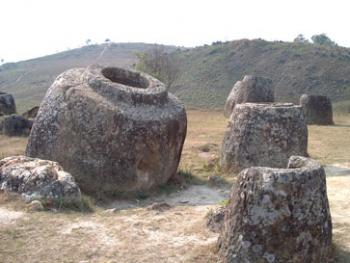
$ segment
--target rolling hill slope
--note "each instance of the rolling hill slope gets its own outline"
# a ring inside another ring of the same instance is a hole
[[[350,49],[341,47],[328,47],[311,44],[307,44],[280,42],[270,42],[262,40],[239,40],[230,42],[220,43],[187,49],[179,49],[175,47],[167,46],[167,51],[173,51],[180,64],[180,77],[171,88],[171,92],[177,95],[188,106],[204,108],[220,108],[224,105],[226,98],[234,83],[246,74],[256,74],[272,78],[275,88],[275,94],[278,101],[298,102],[299,96],[303,93],[327,95],[345,111],[350,108]],[[118,44],[112,43],[107,49],[105,44],[88,46],[22,62],[5,64],[0,69],[0,91],[5,91],[14,95],[20,112],[32,106],[39,104],[46,91],[57,75],[69,68],[85,66],[95,63],[126,67],[131,67],[136,61],[135,53],[145,51],[153,46],[152,44],[136,43],[124,43]]]
[[[234,83],[246,74],[255,74],[270,77],[273,81],[277,100],[297,103],[302,93],[329,95],[334,102],[350,100],[350,49],[339,47],[327,47],[311,44],[304,44],[280,42],[270,42],[262,40],[240,40],[236,41],[216,44],[209,46],[204,46],[177,53],[181,66],[181,76],[172,88],[173,92],[183,99],[186,104],[199,107],[222,107]]]

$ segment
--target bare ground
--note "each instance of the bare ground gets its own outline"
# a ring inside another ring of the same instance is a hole
[[[207,230],[205,217],[209,210],[218,205],[219,202],[227,198],[228,189],[224,190],[201,185],[195,185],[181,191],[141,201],[136,200],[111,203],[108,208],[102,209],[92,214],[43,212],[39,213],[28,213],[12,211],[7,208],[1,208],[0,213],[5,213],[0,218],[0,252],[3,262],[18,262],[18,258],[26,258],[26,262],[150,262],[215,262],[215,255],[213,251],[217,239],[217,235]],[[162,212],[150,209],[149,205],[156,201],[171,204],[170,208]],[[7,225],[11,220],[12,226]]]

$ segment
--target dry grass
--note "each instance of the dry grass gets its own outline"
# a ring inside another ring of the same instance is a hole
[[[25,149],[27,142],[28,139],[25,137],[10,137],[2,135],[0,135],[0,157],[2,158],[15,155],[20,155],[24,154]]]
[[[183,152],[180,166],[182,169],[189,170],[196,176],[206,180],[211,174],[219,173],[217,165],[218,152],[226,127],[227,120],[220,111],[211,111],[211,112],[196,110],[188,111],[188,130]]]
[[[208,231],[205,226],[205,215],[214,205],[219,203],[220,196],[213,202],[205,202],[206,192],[187,191],[174,193],[164,199],[173,206],[170,210],[159,212],[147,210],[138,200],[124,201],[116,201],[113,207],[118,207],[117,212],[107,214],[104,207],[95,207],[94,213],[65,212],[57,213],[49,212],[27,213],[10,224],[0,224],[0,262],[77,262],[81,261],[98,262],[217,262],[213,250],[217,235]],[[181,163],[182,170],[191,172],[193,176],[204,183],[210,174],[221,174],[215,162],[227,123],[221,112],[210,112],[191,110],[188,112],[189,126]],[[338,163],[345,165],[350,162],[350,116],[335,116],[336,126],[309,126],[309,152],[312,157],[320,160],[323,164]],[[334,243],[336,247],[337,262],[350,262],[350,206],[348,201],[350,197],[350,176],[335,176],[327,178],[328,190],[334,228]],[[0,136],[0,153],[4,156],[16,154],[23,154],[26,142],[26,138],[11,138]],[[0,195],[0,208],[18,210],[23,210],[23,203]],[[192,203],[181,203],[183,199],[187,201],[191,199],[191,194],[198,199]],[[228,181],[233,181],[233,176],[221,175]],[[197,186],[205,190],[205,186]],[[212,197],[207,199],[213,201]]]
[[[350,162],[350,114],[346,115],[334,115],[335,122],[335,126],[317,126],[313,125],[309,126],[309,146],[308,144],[309,153],[312,157],[318,160],[323,164],[332,164],[336,163],[341,164],[341,163],[345,164]]]

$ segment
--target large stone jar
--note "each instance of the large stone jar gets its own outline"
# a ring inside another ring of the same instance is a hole
[[[327,195],[325,171],[317,161],[303,157],[292,156],[289,161],[288,168],[284,169],[261,167],[254,167],[243,170],[239,175],[236,183],[232,189],[218,244],[219,252],[223,263],[235,263],[250,262],[261,263],[284,262],[303,263],[308,262],[312,263],[329,262],[332,251],[332,223]]]
[[[1,92],[0,93],[0,116],[7,115],[15,114],[16,112],[16,108],[15,101],[12,95],[7,93]]]
[[[238,172],[245,168],[253,166],[284,167],[287,165],[289,157],[293,155],[307,156],[307,138],[308,136],[307,127],[303,111],[301,106],[290,104],[292,103],[246,103],[236,105],[230,117],[228,127],[222,145],[220,163],[223,170],[227,171]]]
[[[27,156],[42,158],[57,161],[69,172],[74,176],[83,191],[91,193],[118,194],[133,194],[145,191],[164,183],[176,174],[186,133],[187,125],[186,113],[183,105],[172,94],[168,93],[162,83],[148,75],[119,68],[92,66],[85,69],[81,68],[69,70],[60,75],[49,89],[42,103],[31,132],[26,151]]]
[[[330,98],[326,96],[315,95],[311,95],[303,94],[300,98],[300,104],[303,108],[305,113],[306,119],[308,124],[325,125],[332,125],[334,124],[333,119],[333,115],[332,104]]]
[[[268,78],[258,76],[246,75],[242,81],[237,81],[233,87],[226,101],[224,113],[225,117],[230,117],[235,106],[242,103],[254,102],[258,103],[259,102],[274,102],[274,92],[272,82],[272,80]]]

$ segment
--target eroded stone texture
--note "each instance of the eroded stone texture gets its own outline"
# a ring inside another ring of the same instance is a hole
[[[239,175],[236,183],[232,190],[224,221],[224,225],[218,242],[219,253],[225,263],[237,263],[248,262],[261,263],[284,262],[303,263],[308,262],[313,263],[330,262],[332,237],[332,224],[327,195],[325,171],[318,162],[304,157],[291,156],[287,169],[283,169],[260,167],[254,167],[243,170]]]
[[[249,103],[236,105],[233,112],[230,117],[228,126],[221,149],[221,154],[220,163],[223,170],[229,171],[238,172],[245,168],[253,166],[286,167],[290,156],[294,155],[307,156],[307,135],[308,137],[307,127],[302,107],[288,103],[267,103],[263,104]]]
[[[237,104],[251,102],[274,102],[274,92],[272,84],[272,80],[267,78],[254,76],[250,75],[245,75],[242,81],[237,81],[233,87],[226,101],[224,115],[229,118],[234,108]]]
[[[16,112],[16,108],[15,101],[12,95],[2,92],[0,92],[0,116],[5,115],[15,114]]]
[[[0,126],[1,126],[2,132],[4,135],[11,136],[28,136],[32,127],[33,123],[31,120],[28,120],[22,116],[13,114],[14,115],[7,116],[3,119]]]
[[[308,124],[327,125],[332,125],[334,124],[333,120],[333,116],[332,105],[330,98],[326,96],[312,95],[303,94],[300,98],[300,104],[303,108],[305,113],[306,119]]]
[[[28,202],[35,200],[39,200],[46,205],[75,204],[79,204],[81,201],[81,197],[80,190],[73,178],[69,173],[65,172],[59,164],[55,162],[22,156],[6,157],[0,161],[0,190],[14,192],[21,194],[24,199]]]
[[[150,76],[131,71],[118,68],[105,68],[97,66],[93,66],[85,69],[74,69],[66,71],[58,77],[48,91],[41,105],[32,129],[26,151],[26,155],[57,161],[68,171],[74,175],[82,190],[92,193],[117,194],[132,194],[150,189],[166,182],[176,173],[186,133],[187,122],[185,108],[174,96],[166,91],[163,84]]]
[[[226,207],[219,207],[214,210],[210,210],[206,216],[206,224],[210,231],[218,233],[221,232],[222,228],[223,228],[225,215],[227,212],[228,211]]]

